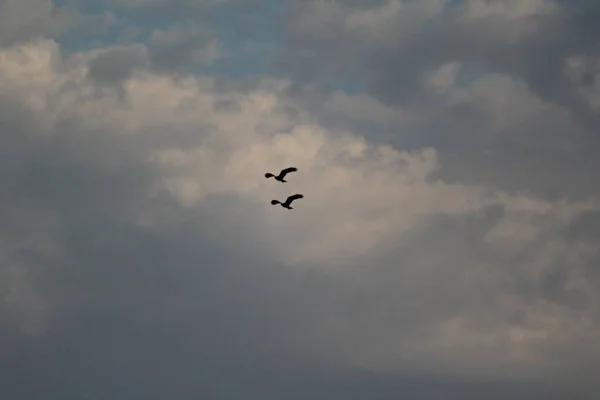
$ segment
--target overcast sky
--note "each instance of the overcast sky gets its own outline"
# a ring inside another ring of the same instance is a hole
[[[430,400],[573,400],[598,398],[600,361],[600,3],[596,0],[56,0],[0,0],[0,397],[8,399],[157,400],[217,399]],[[283,185],[263,175],[293,165],[298,168]],[[291,212],[269,203],[295,193],[304,193]]]

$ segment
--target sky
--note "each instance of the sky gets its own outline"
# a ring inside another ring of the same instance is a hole
[[[598,398],[600,362],[600,125],[600,2],[585,0],[0,0],[0,392],[6,399],[259,399],[584,400]],[[295,193],[305,194],[289,211],[269,203]],[[283,184],[263,176],[290,166],[299,168]]]

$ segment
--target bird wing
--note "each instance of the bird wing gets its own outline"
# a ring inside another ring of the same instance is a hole
[[[280,172],[280,176],[281,178],[285,177],[288,173],[297,171],[297,168],[295,167],[291,167],[284,169]]]
[[[301,194],[294,194],[296,195],[289,196],[286,201],[286,203],[291,204],[294,200],[303,198],[304,196]]]

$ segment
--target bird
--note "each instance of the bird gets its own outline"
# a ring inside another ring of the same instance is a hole
[[[283,201],[283,203],[278,200],[272,200],[270,204],[275,205],[279,204],[284,208],[289,209],[293,209],[290,205],[294,200],[303,198],[304,196],[301,194],[295,194],[288,197],[284,203]]]
[[[269,178],[274,177],[274,179],[283,183],[287,182],[288,181],[284,180],[285,177],[288,173],[297,171],[297,168],[293,167],[288,167],[290,168],[283,169],[276,177],[275,175],[271,173],[267,173],[265,174],[265,178]]]

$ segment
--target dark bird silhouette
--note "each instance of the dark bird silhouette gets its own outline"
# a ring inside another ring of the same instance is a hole
[[[304,196],[301,194],[294,194],[296,195],[289,196],[284,203],[277,200],[272,200],[270,204],[275,205],[279,204],[284,208],[289,209],[293,209],[290,205],[294,200],[303,198]]]
[[[278,176],[275,176],[275,175],[271,173],[267,173],[265,174],[265,178],[269,178],[274,177],[274,179],[283,183],[287,182],[288,181],[284,180],[285,177],[288,173],[297,171],[297,168],[293,167],[289,167],[289,168],[284,169],[280,172]]]

